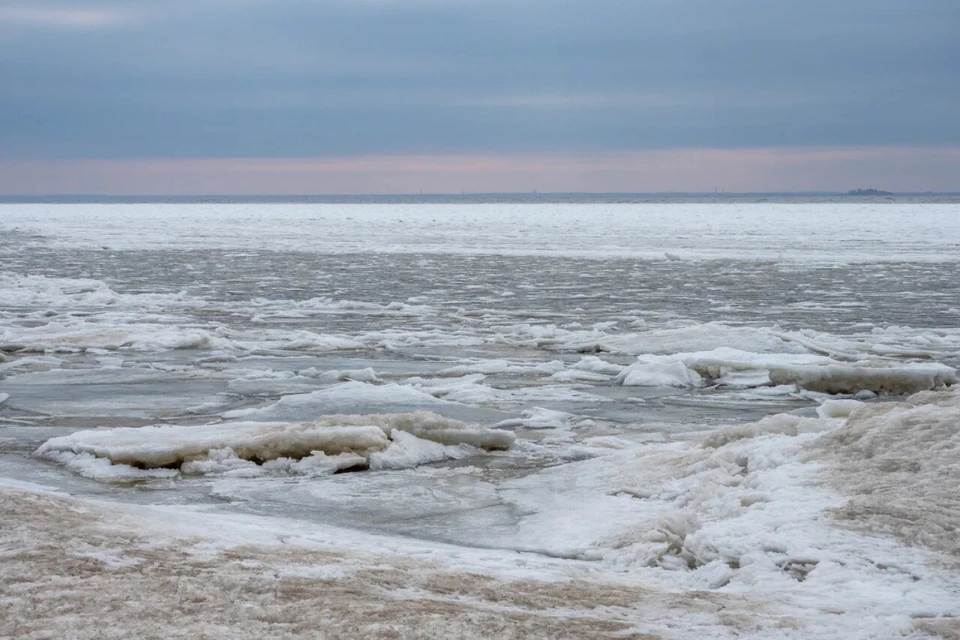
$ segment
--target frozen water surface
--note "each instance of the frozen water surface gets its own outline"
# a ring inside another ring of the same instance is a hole
[[[249,551],[260,562],[304,580],[357,580],[374,549],[400,563],[428,556],[434,570],[488,575],[508,593],[517,579],[594,585],[555,601],[551,615],[580,620],[588,608],[594,635],[636,632],[665,637],[926,637],[951,632],[958,609],[956,517],[959,400],[952,391],[960,358],[960,205],[895,204],[432,205],[0,205],[0,485],[36,527],[77,501],[154,545],[201,534],[222,554],[237,545],[262,550],[283,542],[345,554],[335,569],[265,551]],[[582,594],[604,588],[649,595],[600,606]],[[136,566],[119,543],[95,556],[107,567]],[[409,578],[404,598],[440,598],[440,591]]]

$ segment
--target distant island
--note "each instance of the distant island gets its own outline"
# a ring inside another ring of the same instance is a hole
[[[859,188],[847,192],[846,195],[855,196],[884,196],[895,195],[891,192],[870,188],[864,189]]]

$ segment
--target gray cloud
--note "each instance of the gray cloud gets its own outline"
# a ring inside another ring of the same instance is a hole
[[[954,0],[877,0],[762,2],[571,0],[366,1],[244,0],[92,1],[9,3],[0,14],[0,154],[9,158],[209,157],[312,156],[381,153],[602,151],[682,147],[740,147],[818,145],[954,145],[960,143],[960,38],[960,5]]]

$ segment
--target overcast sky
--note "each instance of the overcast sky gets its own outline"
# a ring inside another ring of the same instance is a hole
[[[0,11],[0,193],[305,193],[513,191],[805,190],[875,186],[898,190],[960,190],[960,2],[956,0],[209,0],[75,0],[68,2],[3,0]]]

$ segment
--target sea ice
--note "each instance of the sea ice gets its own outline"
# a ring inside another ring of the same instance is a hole
[[[103,462],[141,469],[173,469],[186,467],[185,472],[198,473],[208,469],[244,466],[240,460],[262,464],[281,459],[300,460],[321,452],[327,458],[344,455],[335,465],[352,460],[351,466],[376,464],[375,468],[395,468],[405,462],[432,461],[444,457],[464,457],[464,449],[451,450],[462,445],[489,450],[508,449],[516,438],[512,432],[473,426],[428,412],[400,414],[356,415],[328,415],[315,422],[296,423],[276,422],[231,422],[212,425],[182,426],[165,425],[144,427],[85,430],[48,440],[36,451],[39,456],[63,463],[85,475],[104,476]],[[435,444],[442,449],[412,440],[408,436]],[[395,435],[401,438],[398,447],[392,450]],[[373,457],[379,451],[385,455]]]
[[[500,428],[512,428],[521,427],[531,429],[560,429],[569,428],[575,417],[570,413],[538,407],[522,411],[519,418],[505,420],[495,425]]]
[[[145,351],[161,351],[179,349],[193,349],[211,346],[216,340],[206,331],[146,322],[105,324],[80,321],[65,322],[50,322],[43,326],[27,328],[17,328],[7,327],[0,331],[0,349],[45,353],[72,352],[88,349],[116,350],[123,348]]]
[[[958,380],[954,368],[938,363],[916,363],[896,364],[880,361],[867,361],[845,365],[775,367],[770,369],[770,380],[774,385],[791,384],[813,391],[837,394],[854,394],[862,390],[892,394],[909,394],[956,384]]]
[[[369,466],[371,470],[395,469],[409,468],[429,463],[450,459],[456,459],[468,457],[477,454],[477,449],[469,445],[445,445],[429,439],[422,438],[398,429],[392,429],[390,435],[391,443],[385,450],[372,452],[369,457]]]
[[[617,381],[624,386],[645,386],[696,387],[702,384],[703,378],[679,359],[671,358],[660,358],[656,359],[642,357],[640,362],[627,368],[618,376]]]
[[[438,398],[414,388],[393,383],[378,385],[354,381],[348,381],[309,393],[288,395],[265,407],[229,411],[224,414],[224,418],[263,421],[309,421],[323,415],[357,413],[390,413],[426,410],[457,419],[493,423],[508,417],[499,411],[472,407]]]
[[[843,523],[863,530],[896,534],[908,544],[921,544],[944,551],[955,559],[960,553],[960,454],[960,390],[953,389],[946,392],[919,392],[902,402],[866,404],[852,411],[842,426],[813,443],[810,448],[814,455],[829,462],[831,481],[851,499],[834,514]]]
[[[954,368],[939,363],[919,362],[904,362],[896,360],[867,360],[845,363],[827,357],[810,354],[781,354],[753,353],[727,348],[719,348],[712,351],[663,355],[640,355],[636,363],[624,369],[616,379],[618,383],[627,386],[660,386],[693,387],[711,384],[735,387],[747,387],[792,385],[811,391],[835,394],[853,394],[866,390],[876,393],[907,394],[956,384],[958,379]]]

